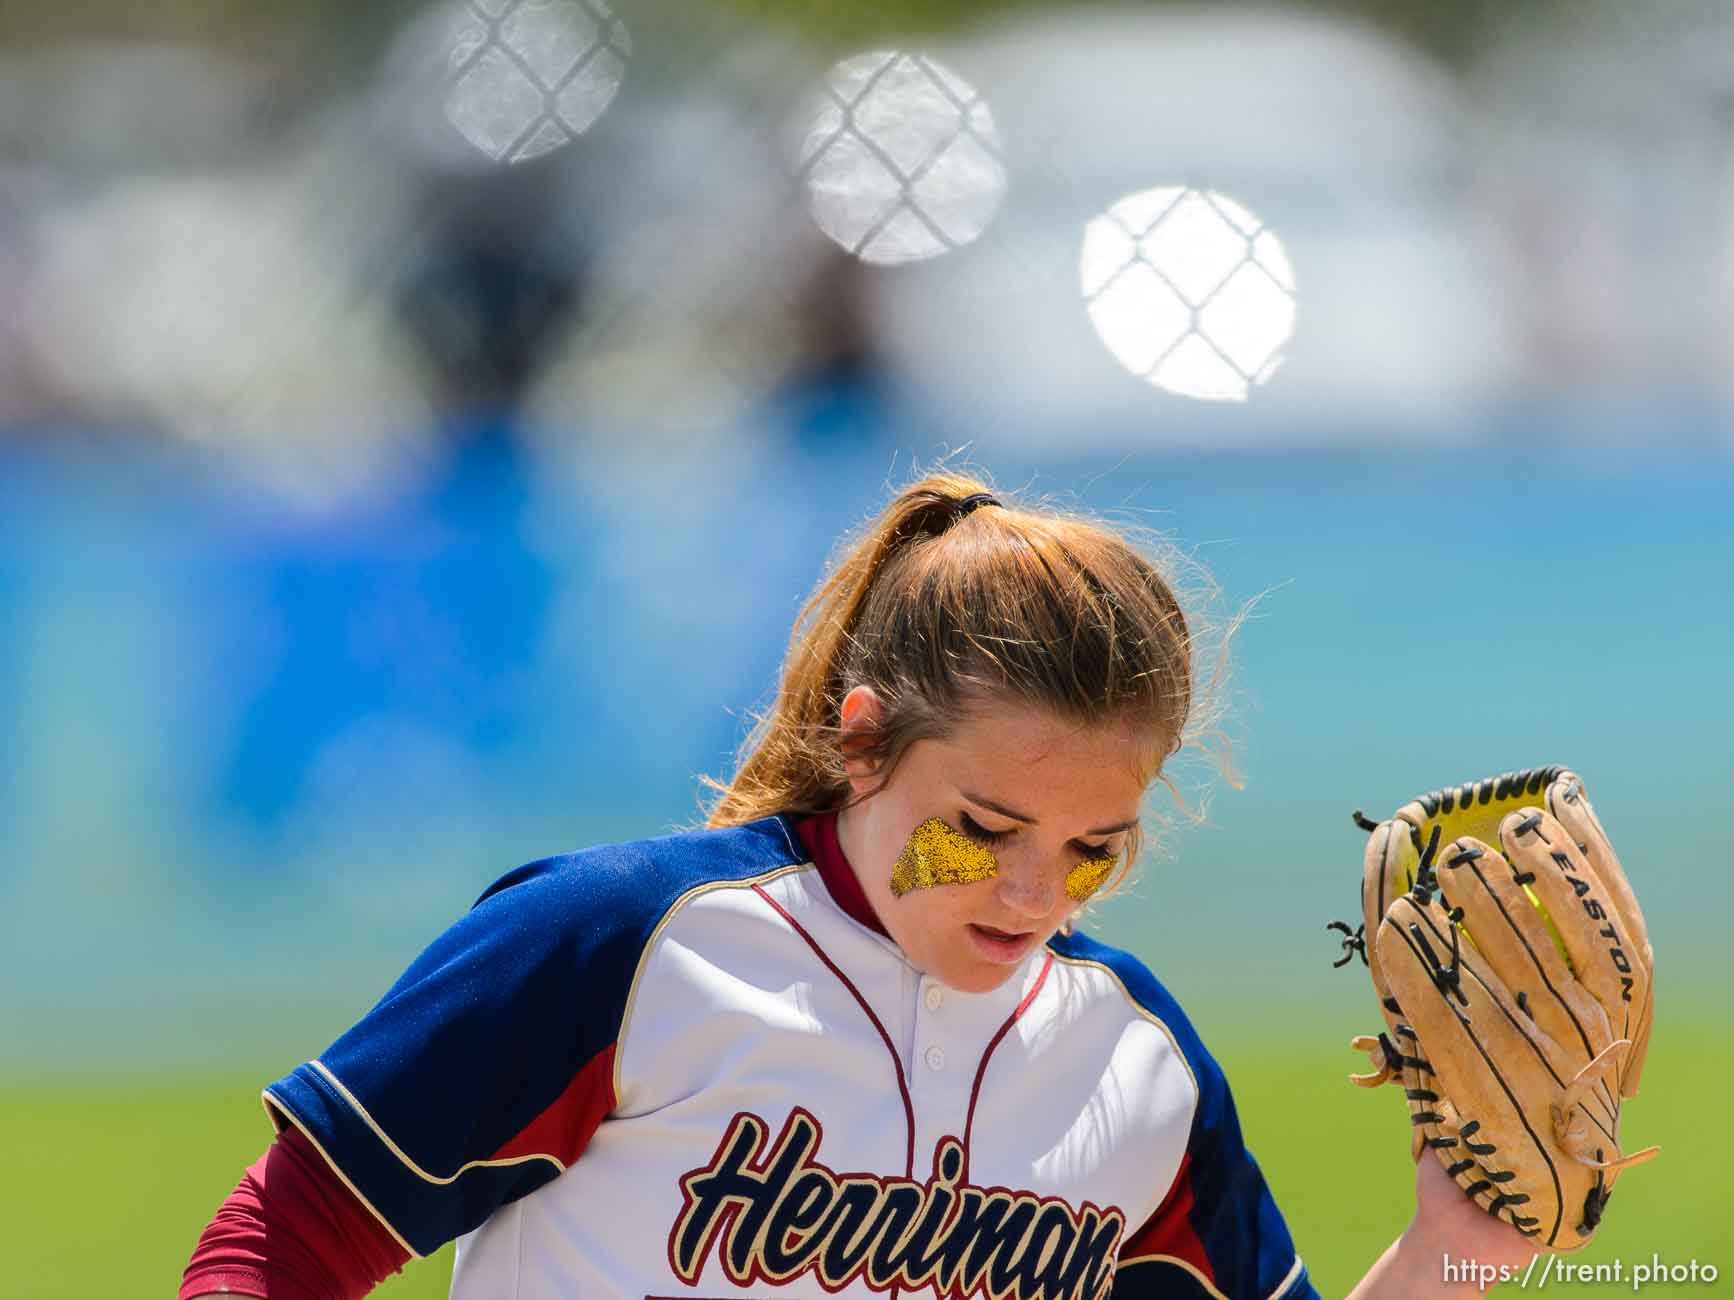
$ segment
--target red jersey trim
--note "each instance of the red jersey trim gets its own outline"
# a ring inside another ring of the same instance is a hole
[[[759,884],[754,889],[766,903],[778,913],[807,944],[820,961],[844,986],[855,999],[878,1033],[892,1062],[906,1118],[907,1136],[905,1177],[912,1178],[914,1169],[915,1125],[912,1101],[901,1060],[881,1020],[855,984],[830,957],[806,929]]]
[[[968,1181],[974,1115],[988,1064],[994,1052],[1015,1023],[1033,1003],[1044,985],[1053,964],[1053,953],[1046,952],[1040,969],[1027,992],[993,1036],[981,1056],[973,1081],[962,1140],[963,1167],[962,1180]]]
[[[1179,1169],[1168,1193],[1159,1207],[1121,1249],[1120,1264],[1124,1266],[1143,1258],[1157,1258],[1180,1261],[1188,1266],[1214,1287],[1215,1275],[1202,1241],[1191,1224],[1194,1200],[1190,1174],[1191,1152],[1182,1155]]]
[[[583,1066],[559,1096],[515,1136],[494,1152],[491,1161],[512,1161],[539,1155],[555,1158],[565,1169],[576,1161],[616,1102],[612,1084],[616,1047],[612,1043]]]
[[[860,925],[886,938],[890,937],[874,911],[851,865],[843,854],[837,834],[837,813],[833,811],[814,815],[797,821],[796,828],[803,845],[811,857],[828,892],[841,910]]]

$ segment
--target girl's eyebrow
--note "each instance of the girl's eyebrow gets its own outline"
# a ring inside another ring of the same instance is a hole
[[[960,791],[965,799],[1008,818],[1032,826],[1040,824],[1036,818],[1013,810],[995,801],[968,791]],[[1089,835],[1109,835],[1133,828],[1137,823],[1137,817],[1103,828],[1095,828],[1084,832]]]
[[[1039,824],[1036,818],[1015,811],[995,801],[968,791],[961,791],[965,799],[1006,817],[1030,825]]]

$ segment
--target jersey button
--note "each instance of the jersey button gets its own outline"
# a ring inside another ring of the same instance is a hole
[[[946,1059],[944,1051],[939,1046],[929,1046],[924,1055],[925,1064],[933,1071],[941,1071],[945,1068]]]
[[[924,993],[924,1001],[926,1008],[930,1011],[937,1011],[941,1005],[944,999],[943,991],[938,985],[930,984]]]

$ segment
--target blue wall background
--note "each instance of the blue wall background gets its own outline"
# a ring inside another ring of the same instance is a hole
[[[60,435],[0,448],[0,1060],[10,1077],[295,1060],[314,1053],[495,876],[526,858],[696,820],[699,773],[724,774],[751,707],[770,688],[791,620],[834,541],[943,444],[832,415],[789,437],[764,437],[707,460],[617,455],[601,437],[581,456],[486,421],[452,431],[446,456],[385,495],[335,511],[299,513],[216,463],[145,444]],[[1717,453],[1573,458],[1517,426],[1453,450],[1074,454],[978,439],[967,456],[1004,486],[1058,494],[1166,531],[1217,577],[1223,613],[1257,599],[1237,638],[1231,721],[1244,788],[1215,784],[1206,825],[1181,827],[1097,924],[1150,960],[1185,1000],[1230,1011],[1256,997],[1345,1035],[1366,1017],[1362,981],[1332,970],[1327,920],[1355,912],[1360,844],[1350,808],[1382,814],[1426,787],[1536,763],[1566,761],[1583,772],[1644,899],[1669,986],[1713,965],[1719,920],[1734,900],[1728,818],[1734,471]]]

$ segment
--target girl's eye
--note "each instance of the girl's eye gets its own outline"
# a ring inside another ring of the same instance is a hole
[[[1072,847],[1086,859],[1093,859],[1105,857],[1118,857],[1117,853],[1110,853],[1107,842],[1092,845],[1079,842],[1074,842]]]
[[[1012,830],[991,831],[983,827],[965,812],[960,812],[959,817],[961,829],[966,836],[986,846],[990,846],[1004,841],[1012,834]]]

